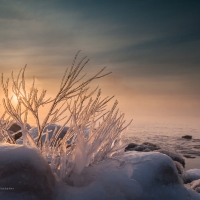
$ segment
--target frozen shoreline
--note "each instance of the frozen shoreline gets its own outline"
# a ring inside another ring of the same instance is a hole
[[[139,200],[200,200],[200,195],[191,188],[190,185],[184,186],[183,181],[179,175],[173,162],[169,157],[163,154],[156,152],[136,153],[138,152],[127,152],[122,155],[107,159],[95,165],[86,167],[80,175],[72,173],[66,182],[66,184],[57,178],[54,178],[49,166],[36,149],[24,146],[18,145],[0,144],[0,159],[1,163],[0,180],[0,187],[2,188],[9,187],[14,189],[11,191],[0,191],[0,198],[6,200],[10,199],[21,200],[31,199],[38,200],[44,199],[55,200],[64,200],[68,199],[72,200],[91,200],[95,199],[104,200],[115,199],[124,200],[128,199]],[[188,178],[193,177],[191,180],[200,176],[200,174],[194,175],[188,172]],[[195,173],[199,173],[197,170]]]

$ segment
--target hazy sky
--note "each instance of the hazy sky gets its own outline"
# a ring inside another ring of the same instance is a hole
[[[22,1],[16,0],[0,0],[0,73],[4,72],[7,78],[12,71],[16,72],[26,64],[28,64],[27,77],[30,78],[34,73],[38,80],[39,86],[48,89],[49,94],[53,94],[64,71],[65,67],[70,65],[76,52],[81,49],[80,58],[86,55],[91,59],[86,69],[91,73],[95,73],[104,66],[107,66],[107,72],[112,70],[113,74],[94,83],[102,88],[103,94],[108,95],[115,95],[119,102],[120,109],[125,112],[128,118],[154,120],[168,119],[187,120],[200,119],[200,11],[200,1],[196,0],[162,0],[146,0],[141,1],[127,0],[78,0],[45,0],[26,0]]]

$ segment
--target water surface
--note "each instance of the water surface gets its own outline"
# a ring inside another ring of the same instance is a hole
[[[134,123],[129,127],[124,136],[124,137],[129,139],[129,141],[135,143],[140,144],[144,142],[150,142],[159,145],[161,148],[172,151],[176,151],[184,155],[187,155],[196,158],[185,158],[186,164],[186,169],[199,168],[200,168],[200,126],[198,125],[191,125],[186,123],[184,124],[175,124],[169,123],[171,124],[163,123],[143,123],[139,122],[141,123]],[[190,140],[184,139],[181,137],[185,135],[191,135],[192,139]]]

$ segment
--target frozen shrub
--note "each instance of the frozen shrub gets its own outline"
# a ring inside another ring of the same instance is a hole
[[[130,123],[125,126],[124,114],[119,113],[117,107],[118,101],[114,102],[113,106],[110,110],[106,110],[107,103],[114,97],[101,98],[101,91],[98,87],[94,90],[90,90],[89,85],[93,80],[102,78],[110,73],[103,73],[105,67],[96,74],[88,79],[84,80],[86,74],[81,76],[82,71],[89,60],[85,57],[76,64],[78,54],[77,52],[71,67],[66,69],[58,91],[54,98],[46,99],[46,90],[42,90],[40,93],[35,85],[35,79],[33,79],[32,87],[28,90],[26,86],[25,74],[26,66],[20,71],[17,77],[12,74],[12,92],[17,98],[17,105],[15,106],[12,101],[12,97],[9,96],[8,88],[9,78],[5,82],[2,74],[1,82],[4,93],[3,104],[6,112],[21,128],[24,145],[30,145],[38,149],[49,162],[52,170],[65,180],[66,176],[72,173],[80,174],[85,167],[101,161],[117,152],[121,151],[126,146],[121,141],[121,134]],[[37,127],[37,137],[33,138],[29,131],[26,127],[28,114],[34,117]],[[40,108],[48,104],[51,105],[43,120],[39,115]],[[56,123],[63,123],[60,128],[54,130],[49,138],[48,126]],[[1,128],[1,135],[6,135],[11,143],[15,142],[9,134],[6,128]],[[63,138],[58,137],[67,124],[69,126]],[[42,140],[43,135],[46,135],[44,143]],[[89,132],[86,134],[86,129]],[[3,119],[0,121],[3,123]]]

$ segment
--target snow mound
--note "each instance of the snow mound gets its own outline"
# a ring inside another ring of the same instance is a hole
[[[25,200],[29,199],[36,200],[89,200],[108,200],[112,199],[119,200],[176,200],[195,200],[200,199],[200,195],[190,188],[188,189],[182,184],[182,180],[180,179],[174,163],[171,158],[163,154],[156,152],[148,152],[144,153],[132,152],[127,152],[120,156],[109,158],[97,164],[90,166],[84,168],[81,174],[77,174],[74,172],[68,175],[65,183],[55,178],[48,164],[36,149],[18,145],[11,145],[5,144],[0,146],[0,199],[7,200],[13,199],[18,200]],[[2,188],[10,188],[9,191],[2,190]]]
[[[55,184],[55,179],[50,167],[37,150],[29,147],[18,145],[11,145],[7,144],[5,145],[1,144],[0,147],[0,199],[4,200],[13,199],[25,200],[26,199],[46,199],[50,200],[53,199],[53,195]]]
[[[173,161],[168,156],[155,152],[147,153],[129,152],[120,157],[110,158],[96,165],[85,168],[81,174],[79,175],[72,173],[67,181],[67,186],[61,183],[60,182],[57,191],[57,199],[61,200],[70,199],[84,200],[89,199],[116,199],[123,200],[127,199],[140,200],[179,200],[200,199],[200,195],[196,194],[184,187],[181,179],[180,179]],[[72,188],[68,185],[74,186]]]

